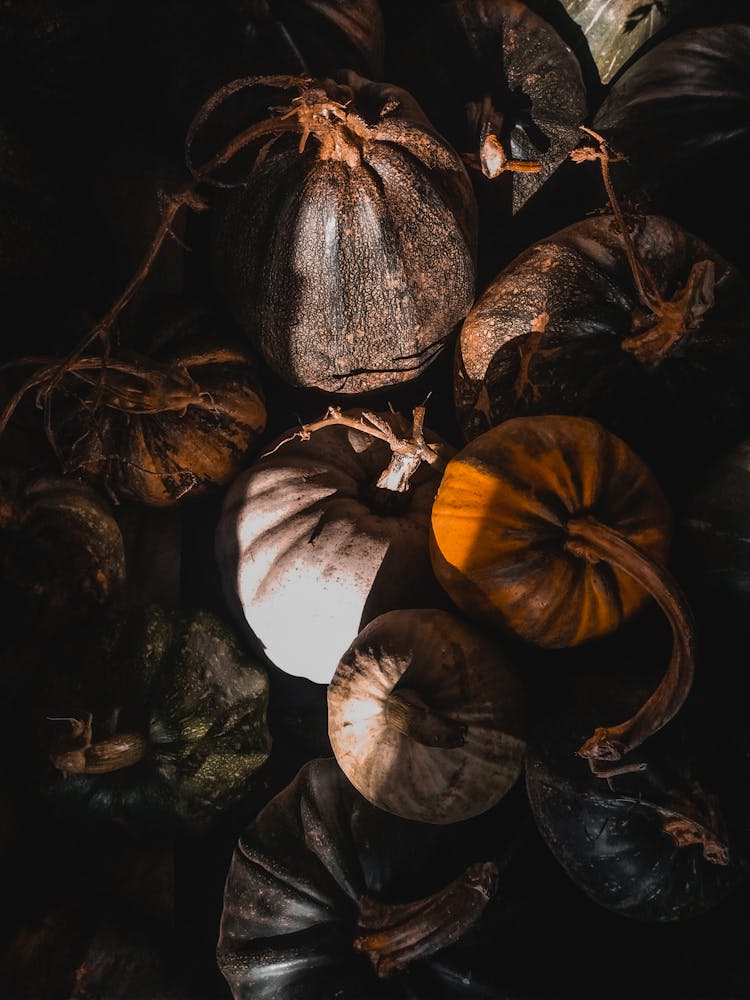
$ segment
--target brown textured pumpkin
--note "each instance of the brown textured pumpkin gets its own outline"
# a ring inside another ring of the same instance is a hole
[[[216,551],[226,597],[239,621],[248,625],[272,662],[283,671],[325,684],[331,681],[339,660],[364,625],[387,610],[421,603],[430,606],[440,601],[440,590],[432,574],[429,556],[429,514],[439,481],[439,472],[427,463],[452,450],[435,435],[416,428],[409,440],[397,415],[331,410],[333,415],[303,430],[301,442],[286,438],[269,450],[236,480],[227,494],[217,529]],[[409,450],[412,454],[411,472],[407,467]]]
[[[83,391],[77,390],[78,406],[66,420],[61,434],[68,443],[65,449],[67,468],[104,481],[113,492],[153,506],[171,506],[186,494],[197,495],[213,485],[223,485],[236,476],[266,425],[266,410],[253,357],[247,348],[211,334],[209,314],[195,307],[175,313],[161,329],[157,350],[150,357],[123,356],[107,360],[105,367],[99,358],[80,358],[66,376],[66,389],[83,384]]]
[[[433,128],[410,93],[388,84],[372,83],[347,70],[332,80],[273,78],[248,81],[254,88],[269,87],[271,116],[248,130],[235,145],[250,146],[252,138],[266,143],[218,216],[215,238],[215,269],[218,283],[237,318],[272,368],[290,384],[354,394],[412,379],[439,353],[456,324],[466,315],[475,295],[476,207],[471,185],[460,157]],[[218,97],[195,119],[194,134],[217,103]],[[225,87],[228,96],[242,84]]]
[[[523,693],[520,685],[496,644],[446,611],[429,609],[388,612],[366,626],[344,655],[328,688],[329,735],[336,759],[349,780],[372,804],[407,819],[440,824],[462,821],[488,810],[508,792],[521,773],[523,761]]]
[[[673,655],[665,678],[644,708],[628,724],[599,731],[580,751],[593,760],[618,760],[674,716],[690,690],[694,664],[694,637],[690,612],[675,582],[663,567],[667,555],[671,517],[665,498],[647,466],[626,444],[592,420],[562,415],[512,419],[476,438],[448,463],[431,515],[431,556],[437,577],[459,607],[545,647],[567,647],[613,632],[653,594],[669,619],[674,633]]]

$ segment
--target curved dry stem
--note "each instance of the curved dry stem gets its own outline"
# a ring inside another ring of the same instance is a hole
[[[469,165],[481,171],[489,179],[495,179],[505,173],[535,173],[541,171],[541,161],[515,160],[507,154],[500,137],[504,123],[504,116],[497,111],[490,96],[485,96],[481,102],[471,102],[467,107],[467,114],[475,148],[478,152],[465,155],[464,158]]]
[[[619,230],[622,235],[627,258],[639,299],[646,312],[646,316],[633,314],[633,335],[623,339],[620,346],[631,353],[647,368],[656,367],[668,352],[689,333],[699,328],[703,317],[714,305],[715,271],[713,261],[705,260],[694,263],[685,285],[677,290],[669,300],[664,298],[648,266],[638,253],[625,221],[611,178],[610,164],[624,159],[623,155],[611,152],[604,138],[592,129],[582,125],[581,129],[596,141],[597,148],[586,147],[573,150],[569,155],[574,162],[598,161],[608,198]]]
[[[74,774],[100,774],[109,773],[132,766],[144,758],[147,751],[147,741],[141,733],[119,733],[97,742],[92,742],[92,714],[85,720],[73,718],[51,719],[49,721],[68,721],[71,725],[70,740],[72,747],[50,755],[50,760],[54,767],[66,776]]]
[[[593,517],[587,515],[569,520],[566,549],[593,564],[604,561],[628,574],[655,598],[670,623],[673,635],[673,649],[667,669],[657,688],[631,719],[618,725],[598,728],[577,752],[587,758],[593,774],[607,778],[623,771],[616,763],[668,723],[681,708],[692,687],[695,665],[695,628],[691,612],[686,600],[672,575],[616,531]],[[628,770],[634,769],[626,764]]]
[[[295,440],[307,441],[315,431],[334,426],[348,427],[387,443],[391,449],[391,460],[377,482],[377,487],[395,492],[406,492],[410,487],[411,478],[424,461],[443,473],[447,464],[437,447],[426,442],[424,435],[425,406],[419,406],[414,408],[411,435],[400,437],[387,421],[371,411],[364,411],[357,417],[345,415],[339,407],[331,406],[321,420],[301,426],[298,430],[282,440],[260,457],[264,458],[276,453],[285,445]]]
[[[358,900],[358,932],[353,945],[357,951],[366,953],[379,976],[384,977],[416,960],[433,954],[460,939],[479,918],[497,890],[500,867],[496,861],[473,864],[465,872],[446,887],[429,897],[411,903],[390,905],[365,897]]]

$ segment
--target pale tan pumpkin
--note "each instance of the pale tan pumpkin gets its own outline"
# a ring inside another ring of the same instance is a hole
[[[353,785],[374,805],[407,819],[440,824],[461,821],[486,811],[506,794],[520,775],[523,764],[523,691],[497,645],[476,629],[443,610],[394,610],[382,615],[366,626],[344,655],[328,688],[329,736],[337,761]]]

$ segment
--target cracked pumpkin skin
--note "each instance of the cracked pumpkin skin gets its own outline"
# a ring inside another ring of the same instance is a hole
[[[443,587],[463,612],[509,630],[538,645],[555,648],[569,647],[614,631],[646,602],[648,595],[639,583],[615,566],[605,562],[591,563],[566,549],[569,521],[589,514],[622,533],[626,539],[660,565],[666,561],[671,530],[671,518],[667,502],[646,464],[625,444],[594,421],[576,417],[552,416],[514,419],[477,437],[449,462],[432,510],[430,543],[433,568]]]
[[[408,92],[345,72],[337,81],[301,81],[299,97],[283,93],[263,135],[275,134],[240,187],[230,193],[215,227],[214,260],[217,282],[236,318],[271,367],[289,384],[355,394],[415,378],[436,356],[457,323],[466,315],[475,297],[476,207],[470,181],[459,155],[438,135]]]

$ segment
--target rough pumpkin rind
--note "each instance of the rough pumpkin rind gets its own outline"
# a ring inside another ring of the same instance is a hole
[[[290,128],[304,136],[277,136],[240,187],[230,193],[216,223],[214,259],[217,282],[244,330],[272,368],[290,384],[352,394],[413,379],[434,358],[475,297],[476,208],[470,182],[460,158],[433,129],[410,94],[391,85],[371,83],[350,72],[340,74],[341,82],[309,81],[296,101],[282,97],[299,121],[298,128],[280,120],[279,131]]]

